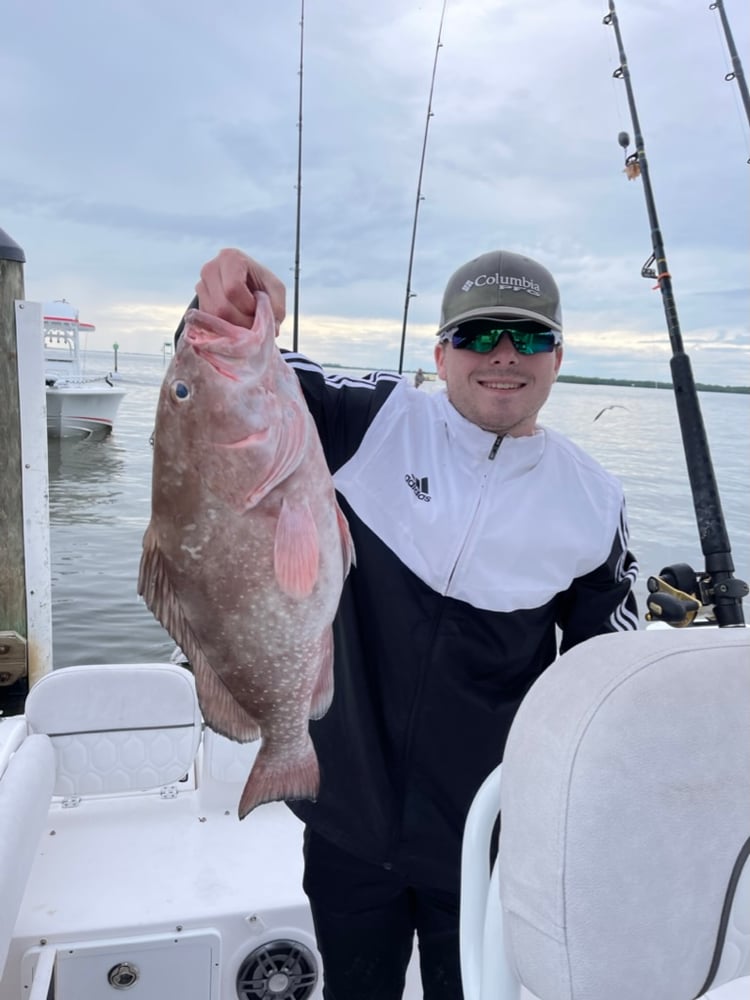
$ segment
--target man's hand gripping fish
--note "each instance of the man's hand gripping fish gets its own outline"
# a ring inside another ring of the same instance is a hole
[[[333,696],[333,642],[331,625],[354,553],[348,525],[338,505],[320,442],[295,374],[283,360],[274,343],[275,325],[268,296],[259,290],[253,329],[235,326],[197,310],[190,311],[160,393],[155,429],[151,520],[144,537],[138,592],[192,663],[203,718],[212,729],[242,743],[262,737],[262,743],[238,805],[240,818],[265,801],[316,797],[319,786],[318,763],[308,730],[308,720],[324,716]]]

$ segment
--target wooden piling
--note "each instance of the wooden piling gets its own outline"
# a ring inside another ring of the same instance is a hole
[[[24,251],[0,228],[0,637],[5,633],[7,641],[0,638],[0,709],[5,705],[4,690],[6,695],[24,684],[24,679],[6,688],[10,672],[3,667],[3,656],[17,656],[17,645],[13,633],[25,639],[27,632],[27,620],[23,520],[20,413],[15,312],[15,301],[24,299]]]

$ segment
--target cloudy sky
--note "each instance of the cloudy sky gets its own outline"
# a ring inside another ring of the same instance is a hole
[[[482,251],[503,247],[535,256],[554,272],[562,289],[568,374],[668,380],[670,347],[661,295],[639,273],[652,248],[642,182],[626,180],[617,134],[632,131],[624,83],[611,77],[619,62],[613,29],[602,26],[605,0],[447,0],[440,50],[436,46],[443,0],[308,0],[305,6],[302,213],[300,271],[300,348],[318,360],[360,367],[398,367],[408,263],[433,61],[438,53],[412,278],[404,367],[430,367],[442,288],[455,267]],[[300,0],[10,0],[3,7],[0,55],[2,150],[0,157],[0,226],[25,249],[26,298],[37,301],[66,298],[97,328],[91,348],[159,353],[190,299],[201,264],[224,246],[241,246],[286,279],[291,317],[294,282],[300,35]],[[704,0],[618,0],[619,14],[684,341],[698,381],[750,385],[748,218],[750,131],[736,82],[724,82],[731,63],[717,12]],[[750,35],[750,7],[742,0],[724,0],[740,56]],[[291,344],[291,318],[282,330],[282,345]]]

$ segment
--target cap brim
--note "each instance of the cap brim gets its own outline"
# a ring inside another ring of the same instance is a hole
[[[436,332],[439,337],[444,331],[457,326],[466,321],[476,319],[485,319],[489,320],[504,319],[532,320],[558,332],[562,332],[562,325],[553,322],[546,316],[531,310],[526,310],[521,308],[505,307],[499,306],[493,309],[485,307],[467,311],[451,318],[449,322],[444,323]]]

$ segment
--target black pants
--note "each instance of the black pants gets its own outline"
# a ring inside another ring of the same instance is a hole
[[[462,1000],[460,973],[458,897],[450,893],[411,886],[397,873],[356,858],[306,829],[304,846],[305,864],[304,889],[310,901],[318,948],[323,960],[324,1000],[401,1000],[415,934],[418,940],[424,1000]]]

